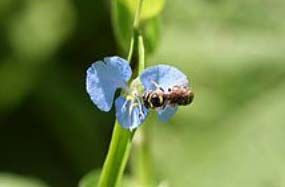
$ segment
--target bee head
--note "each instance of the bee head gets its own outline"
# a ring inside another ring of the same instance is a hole
[[[148,108],[157,108],[163,106],[164,103],[163,92],[146,92],[143,96],[142,98],[144,103],[144,106]]]
[[[156,93],[152,93],[149,98],[149,103],[152,108],[155,108],[163,106],[164,102],[164,100],[163,95]]]

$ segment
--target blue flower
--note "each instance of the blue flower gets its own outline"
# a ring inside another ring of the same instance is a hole
[[[158,85],[163,90],[167,90],[175,86],[183,86],[188,87],[188,81],[186,76],[180,71],[172,66],[164,65],[159,65],[148,68],[140,75],[140,79],[133,82],[129,87],[127,82],[131,79],[132,72],[128,62],[120,57],[114,56],[116,57],[107,57],[102,61],[98,61],[92,64],[87,71],[86,86],[87,92],[95,105],[102,111],[110,111],[112,107],[116,89],[122,89],[122,95],[115,100],[116,116],[120,125],[124,128],[132,130],[140,126],[145,120],[149,110],[143,103],[142,96],[138,85],[142,85],[144,89],[143,92],[155,91]],[[166,106],[157,110],[159,118],[163,121],[167,121],[174,115],[177,110],[177,104],[167,104]],[[137,84],[138,80],[142,83]]]
[[[127,83],[131,76],[132,72],[130,67],[127,61],[119,57],[107,57],[102,61],[97,61],[88,68],[87,73],[86,85],[87,91],[90,97],[93,102],[100,110],[105,111],[110,111],[113,103],[115,92],[118,88],[128,88]]]
[[[129,98],[125,99],[125,97],[121,96],[117,98],[115,102],[116,110],[116,116],[118,120],[122,127],[128,129],[132,130],[138,127],[143,123],[146,118],[148,111],[144,105],[142,105],[138,97],[133,98],[135,99]]]
[[[105,111],[110,111],[112,107],[115,94],[116,90],[122,88],[125,93],[126,97],[122,96],[118,97],[115,102],[116,110],[116,116],[118,120],[122,127],[131,130],[137,128],[145,119],[147,115],[147,110],[141,103],[137,95],[136,89],[132,90],[132,89],[128,87],[128,82],[131,77],[132,73],[131,69],[127,61],[119,57],[115,56],[116,57],[108,57],[101,61],[97,61],[90,66],[87,71],[86,86],[87,92],[93,102],[100,110]]]

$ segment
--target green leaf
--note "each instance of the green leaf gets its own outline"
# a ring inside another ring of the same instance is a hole
[[[154,17],[158,15],[162,10],[164,6],[165,2],[164,0],[144,0],[143,3],[142,11],[140,16],[141,20],[146,20]],[[134,15],[136,10],[137,5],[139,1],[140,0],[117,0],[119,1],[126,5],[126,6],[132,15]]]
[[[90,172],[81,179],[79,183],[79,187],[96,187],[99,180],[100,174],[100,170],[94,170]]]
[[[97,186],[100,175],[101,170],[97,170],[97,169],[90,172],[82,178],[80,182],[79,183],[79,187],[95,187]],[[124,176],[122,182],[122,184],[118,186],[121,187],[130,187],[135,186],[136,183],[130,177],[126,176]]]
[[[132,24],[134,17],[135,16],[131,14],[125,4],[123,3],[119,0],[113,0],[112,3],[112,21],[115,37],[120,47],[123,51],[123,52],[127,53],[129,46],[131,37],[132,29]]]
[[[156,16],[149,20],[148,19],[147,25],[146,23],[143,29],[143,31],[144,41],[147,55],[148,54],[152,54],[158,46],[159,45],[160,37],[160,21],[159,16]]]
[[[12,174],[9,174],[3,173],[1,174],[0,175],[0,187],[48,187],[47,185],[37,179],[24,177]]]
[[[130,4],[129,4],[125,2],[130,0],[113,0],[112,3],[112,22],[114,30],[115,37],[119,46],[124,54],[127,54],[129,47],[132,34],[132,30],[134,18],[134,11],[130,9]],[[145,50],[146,54],[150,54],[154,52],[158,45],[160,37],[160,17],[157,13],[156,16],[149,16],[148,19],[144,19],[141,25],[142,34],[144,39],[146,49]]]

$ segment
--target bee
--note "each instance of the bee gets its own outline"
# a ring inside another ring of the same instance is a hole
[[[189,87],[185,86],[174,86],[165,90],[161,87],[157,87],[157,89],[153,91],[148,91],[144,93],[142,97],[143,101],[144,104],[146,108],[155,109],[162,109],[166,107],[168,105],[172,106],[179,105],[183,105],[183,106],[191,104],[193,100],[194,96],[194,94]]]

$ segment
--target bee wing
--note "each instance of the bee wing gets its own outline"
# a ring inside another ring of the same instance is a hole
[[[127,88],[127,82],[130,78],[132,73],[131,69],[127,61],[119,57],[114,57],[108,57],[101,61],[97,61],[90,66],[87,71],[86,84],[86,89],[91,99],[96,106],[101,110],[106,111],[110,111],[112,106],[115,93],[116,89],[121,88]]]
[[[147,90],[155,90],[157,87],[158,84],[163,90],[166,90],[171,87],[176,86],[188,86],[189,83],[186,75],[176,68],[168,65],[157,65],[146,69],[144,71],[140,76],[140,79],[146,91]],[[155,82],[156,84],[152,83]]]
[[[115,102],[116,110],[116,116],[118,120],[118,121],[123,128],[132,130],[140,126],[144,121],[147,115],[148,111],[143,105],[140,105],[137,103],[134,104],[134,100],[127,100],[122,96],[121,96],[117,98]]]
[[[165,122],[169,121],[169,120],[176,112],[178,107],[176,105],[174,106],[167,105],[165,108],[158,111],[158,116],[161,121]]]

